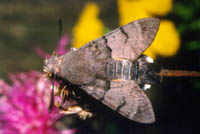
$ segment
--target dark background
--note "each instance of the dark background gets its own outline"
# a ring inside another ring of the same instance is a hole
[[[33,50],[34,47],[38,46],[47,52],[51,53],[54,49],[58,40],[57,28],[58,30],[57,22],[60,17],[63,21],[63,33],[67,33],[69,38],[73,39],[71,32],[87,0],[50,0],[46,1],[40,0],[1,0],[0,3],[0,77],[3,79],[8,80],[7,76],[9,73],[22,72],[32,70],[42,71],[43,61]],[[130,134],[134,133],[139,134],[165,134],[174,133],[179,134],[194,133],[198,133],[199,129],[200,105],[200,78],[164,78],[162,83],[154,85],[147,93],[153,105],[156,117],[156,121],[154,124],[146,125],[127,120],[114,112],[103,106],[99,106],[99,115],[94,118],[83,121],[73,117],[67,117],[63,120],[68,120],[66,118],[74,118],[74,121],[68,124],[74,128],[80,128],[80,133],[111,134],[109,133],[122,134]],[[173,4],[173,9],[168,15],[164,17],[173,21],[177,27],[181,38],[181,47],[179,51],[175,56],[168,58],[158,57],[156,62],[165,68],[172,69],[183,69],[200,71],[200,42],[199,38],[200,24],[200,19],[198,15],[198,11],[200,7],[200,2],[197,0],[175,0]],[[109,0],[96,1],[101,8],[100,17],[106,26],[112,29],[118,26],[118,18],[116,1],[112,0]]]

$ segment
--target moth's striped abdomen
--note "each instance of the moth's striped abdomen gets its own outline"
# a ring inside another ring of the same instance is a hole
[[[108,63],[106,70],[107,74],[109,78],[109,79],[114,80],[120,79],[123,80],[131,80],[133,73],[133,67],[132,67],[133,65],[131,61],[122,59],[123,60],[113,60],[112,62]]]
[[[156,75],[156,72],[159,72],[159,68],[158,67],[157,69],[155,64],[153,64],[153,60],[148,57],[144,55],[143,55],[137,59],[138,60],[132,61],[124,59],[120,59],[114,60],[108,63],[107,66],[106,71],[107,75],[110,80],[135,80],[140,87],[144,89],[146,88],[145,85],[146,84],[150,85],[156,82],[160,82],[158,81],[160,80],[158,75]],[[148,87],[150,87],[149,85]]]

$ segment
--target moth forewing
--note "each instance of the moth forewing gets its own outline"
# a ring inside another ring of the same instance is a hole
[[[146,19],[142,19],[134,21],[124,26],[118,28],[99,38],[89,43],[89,44],[95,42],[99,43],[100,44],[104,43],[108,45],[112,51],[112,58],[119,58],[133,60],[137,59],[151,44],[155,37],[159,28],[160,24],[160,20],[156,18],[144,18]],[[87,47],[87,45],[86,45],[82,47]]]

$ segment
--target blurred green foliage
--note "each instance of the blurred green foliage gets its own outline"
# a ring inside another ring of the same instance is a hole
[[[199,17],[200,1],[198,0],[175,0],[174,2],[173,11],[172,10],[171,15],[174,19],[176,24],[177,24],[177,28],[182,38],[182,45],[183,45],[185,49],[193,50],[199,50],[200,48],[199,31],[200,33],[200,15]]]

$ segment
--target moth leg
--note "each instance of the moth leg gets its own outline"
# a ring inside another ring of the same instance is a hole
[[[84,110],[82,109],[78,114],[81,119],[86,120],[84,119],[89,118],[93,116],[94,115],[90,112],[86,110]]]
[[[60,88],[56,86],[54,88],[54,91],[55,89],[54,94],[55,96],[60,95]]]
[[[59,113],[70,114],[78,114],[80,118],[84,120],[88,117],[90,117],[88,118],[92,117],[92,113],[88,111],[83,109],[82,107],[78,106],[71,106],[66,109],[61,109],[63,110]]]
[[[63,107],[63,103],[64,104],[66,99],[68,99],[69,94],[72,93],[72,95],[76,95],[75,94],[74,92],[69,92],[71,91],[67,90],[65,86],[63,87],[61,87],[57,88],[57,90],[56,94],[62,98],[62,103],[56,102],[55,101],[55,106],[59,108],[60,109],[61,109],[60,113],[63,113],[67,115],[70,114],[78,114],[80,118],[84,120],[88,117],[92,117],[92,113],[88,111],[83,109],[82,107],[78,106],[68,106],[67,108]]]
[[[66,86],[63,87],[59,86],[61,87],[56,87],[55,90],[55,96],[60,96],[62,99],[62,104],[64,104],[65,100],[67,100],[70,93],[68,89],[67,90]]]
[[[69,93],[69,92],[66,88],[62,88],[60,92],[60,96],[63,98],[68,97]]]

